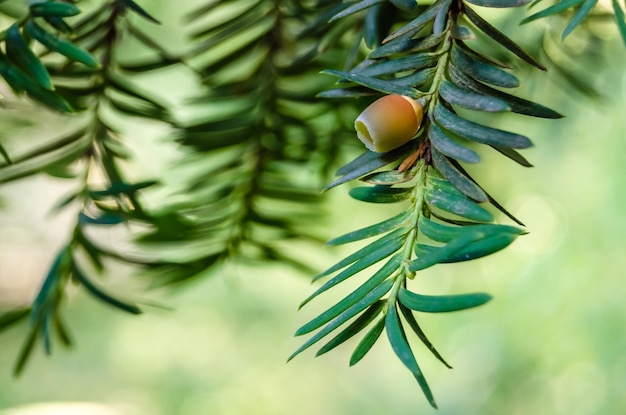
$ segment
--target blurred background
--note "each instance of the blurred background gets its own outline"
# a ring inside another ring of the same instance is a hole
[[[27,331],[24,324],[0,334],[0,415],[77,414],[93,415],[300,414],[342,414],[587,415],[617,414],[626,411],[626,253],[623,240],[626,230],[626,51],[612,24],[595,30],[603,46],[589,55],[576,36],[565,41],[577,53],[575,65],[552,56],[567,69],[578,70],[595,93],[576,87],[553,70],[547,75],[523,72],[519,95],[543,103],[566,115],[563,120],[551,121],[505,115],[497,127],[531,136],[536,146],[523,153],[536,167],[524,169],[494,152],[481,151],[484,163],[471,170],[487,190],[526,224],[530,233],[499,254],[468,263],[438,266],[421,273],[412,283],[412,289],[425,294],[482,291],[491,293],[495,299],[478,309],[453,314],[420,316],[423,329],[455,370],[443,368],[422,345],[414,343],[416,355],[438,401],[439,412],[430,408],[410,374],[396,358],[384,337],[356,367],[347,367],[353,341],[318,359],[309,351],[286,365],[286,359],[303,341],[292,336],[297,328],[329,306],[342,292],[322,296],[298,312],[297,305],[313,291],[310,276],[281,265],[249,266],[232,264],[199,281],[174,290],[142,291],[121,272],[106,281],[107,286],[127,290],[129,295],[166,306],[146,307],[146,314],[133,318],[92,300],[80,291],[72,292],[64,313],[77,347],[69,351],[57,347],[49,358],[38,348],[22,377],[12,378],[12,368]],[[37,176],[0,187],[0,312],[30,303],[59,247],[66,241],[72,212],[50,215],[50,209],[73,185],[60,180]],[[338,235],[388,216],[384,208],[349,200],[346,186],[327,192],[329,217],[328,235]],[[166,161],[170,154],[158,138],[167,133],[147,124],[134,130],[138,172],[147,177],[159,172],[155,157]],[[165,21],[159,33],[174,47],[183,40],[174,29],[185,9],[181,2],[159,2],[150,12]],[[341,249],[320,247],[307,253],[316,268],[323,270],[355,247]],[[2,112],[0,123],[11,126],[1,134],[37,135],[37,129],[27,122],[15,122],[16,113]],[[157,82],[179,84],[182,98],[188,77],[183,73],[164,76]],[[515,40],[534,30],[530,25],[517,32],[509,25]],[[519,13],[496,21],[502,25],[519,18]]]

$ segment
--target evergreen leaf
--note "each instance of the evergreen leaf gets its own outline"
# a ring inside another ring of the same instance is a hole
[[[511,88],[519,86],[519,80],[513,75],[501,69],[494,65],[479,61],[469,55],[460,47],[455,43],[451,50],[451,59],[456,68],[457,68],[471,78],[494,85],[507,88]]]
[[[384,282],[389,276],[387,271],[393,264],[397,268],[400,263],[399,258],[393,257],[381,270],[381,272],[377,272],[364,283],[327,310],[299,328],[296,332],[296,336],[302,335],[310,332],[320,327],[331,320],[361,299],[371,291]]]
[[[538,19],[546,17],[552,15],[557,14],[568,9],[569,8],[574,7],[584,2],[586,0],[563,0],[543,10],[525,18],[518,24],[522,25]]]
[[[444,263],[452,263],[472,260],[492,254],[501,250],[508,246],[517,238],[518,234],[508,233],[498,233],[498,234],[482,237],[472,242],[453,252],[441,252],[448,246],[440,247],[436,247],[428,245],[418,244],[414,247],[416,255],[426,257],[436,257],[440,258],[446,256],[439,262]]]
[[[390,81],[380,79],[358,73],[351,73],[333,70],[326,70],[321,73],[337,76],[341,78],[358,84],[374,90],[388,94],[396,94],[409,96],[415,98],[419,97],[419,92],[414,88],[397,84]]]
[[[441,43],[444,38],[444,34],[438,35],[430,35],[422,38],[414,39],[408,39],[400,38],[389,42],[379,46],[371,52],[368,56],[369,59],[377,59],[397,54],[409,52],[419,52],[431,49]]]
[[[7,164],[11,164],[13,163],[9,154],[6,150],[2,145],[0,142],[0,154],[6,163]]]
[[[471,22],[488,36],[504,47],[524,61],[537,68],[545,71],[547,69],[526,52],[517,44],[501,32],[486,21],[467,5],[463,5],[463,11]]]
[[[459,163],[452,159],[450,161],[456,168],[458,170],[470,180],[476,184],[484,192],[487,197],[487,200],[495,207],[517,224],[521,226],[525,226],[524,224],[507,210],[499,203],[476,182]]]
[[[574,14],[570,21],[568,23],[564,30],[562,35],[562,39],[564,39],[583,21],[595,6],[599,0],[584,0],[584,1]]]
[[[116,0],[125,7],[131,10],[144,18],[149,21],[156,24],[162,24],[152,16],[135,2],[136,1],[130,0]]]
[[[383,40],[383,45],[393,40],[401,37],[405,38],[409,38],[423,29],[433,20],[442,9],[448,9],[450,6],[451,0],[438,0],[434,3],[412,21],[392,33]]]
[[[480,157],[477,153],[448,137],[435,123],[430,125],[428,135],[430,141],[433,147],[443,154],[454,159],[468,163],[477,163],[480,161]]]
[[[407,188],[397,188],[386,186],[372,186],[370,187],[357,187],[349,190],[349,194],[351,197],[357,200],[373,203],[396,203],[407,199],[411,196],[413,189],[409,187]]]
[[[458,86],[475,92],[481,94],[497,97],[507,102],[510,106],[512,111],[521,114],[542,118],[555,119],[564,117],[562,115],[551,109],[536,103],[514,96],[490,87],[474,80],[468,77],[451,65],[449,69],[450,80]]]
[[[391,241],[377,251],[372,252],[362,257],[352,265],[329,280],[300,304],[300,308],[305,305],[320,294],[351,277],[357,273],[388,257],[398,251],[404,244],[404,239],[400,238]],[[382,277],[383,273],[389,275],[398,268],[398,258],[392,257],[376,274],[376,278]]]
[[[468,2],[478,6],[496,8],[508,8],[519,7],[528,4],[532,0],[465,0]]]
[[[449,110],[444,105],[438,104],[435,108],[433,115],[437,123],[447,130],[462,137],[482,144],[487,144],[507,148],[518,148],[522,149],[532,146],[532,142],[526,137],[521,135],[500,130],[478,124],[460,117]]]
[[[413,331],[418,337],[422,342],[436,358],[448,368],[452,368],[434,346],[430,341],[420,326],[412,312],[410,308],[408,308],[400,302],[398,302],[398,306],[402,314],[409,325]]]
[[[430,186],[426,188],[425,198],[427,203],[431,206],[436,207],[450,213],[453,213],[464,218],[481,222],[491,222],[493,219],[492,215],[486,210],[472,201],[463,194],[459,192],[452,192],[439,188],[434,188]]]
[[[63,17],[67,17],[74,16],[80,13],[80,9],[73,4],[69,3],[56,2],[50,1],[40,2],[31,4],[29,8],[30,14],[32,16],[40,16],[44,17],[49,16]]]
[[[25,309],[21,309],[2,312],[0,315],[0,332],[23,320],[29,316],[30,309],[26,308]]]
[[[125,218],[119,214],[109,213],[103,213],[99,216],[95,217],[90,216],[83,212],[79,213],[79,224],[84,225],[89,224],[110,226],[119,224],[124,222]]]
[[[288,361],[320,340],[353,317],[355,316],[376,302],[390,290],[394,283],[393,279],[388,279],[377,287],[356,303],[342,313],[325,326],[295,351],[288,359]]]
[[[376,63],[360,70],[359,74],[371,77],[375,76],[396,74],[400,72],[411,70],[418,70],[434,66],[438,61],[439,57],[438,54],[428,53],[420,53],[422,54],[417,54]]]
[[[438,296],[422,295],[408,291],[402,286],[399,292],[398,298],[401,304],[413,310],[422,312],[433,313],[449,312],[462,310],[479,306],[488,302],[493,297],[485,293],[476,293],[456,295],[444,295]]]
[[[433,163],[437,169],[452,185],[466,196],[475,201],[480,202],[485,202],[488,198],[482,189],[471,180],[464,175],[443,155],[433,148],[431,148],[431,155]]]
[[[316,353],[316,357],[321,355],[337,347],[356,335],[366,328],[381,312],[385,302],[380,300],[373,304],[352,323],[327,343]]]
[[[433,247],[428,245],[416,244],[415,249],[417,257],[409,263],[408,268],[411,272],[416,272],[430,267],[439,263],[451,262],[450,258],[457,258],[453,256],[471,244],[484,238],[485,233],[478,230],[474,230],[462,234],[452,240],[442,247]],[[421,248],[428,247],[425,249]]]
[[[315,276],[313,280],[314,281],[327,275],[329,275],[357,261],[361,258],[371,253],[376,251],[389,244],[393,240],[403,237],[408,231],[408,229],[401,228],[393,231],[360,249],[356,251],[323,272]]]
[[[136,305],[124,302],[116,298],[105,292],[88,279],[76,264],[73,264],[71,273],[76,279],[86,290],[89,293],[98,299],[114,307],[132,314],[141,314],[142,310]]]
[[[44,16],[44,20],[51,26],[58,30],[59,32],[67,34],[71,34],[73,31],[72,27],[61,17],[55,16]]]
[[[422,391],[433,408],[437,408],[433,395],[417,363],[408,343],[404,330],[401,325],[395,303],[389,306],[385,319],[385,326],[388,338],[394,352],[404,365],[409,369],[416,379]]]
[[[17,25],[13,23],[6,33],[6,52],[16,63],[19,67],[30,75],[44,88],[48,90],[55,90],[48,72],[44,65],[39,59],[31,50],[21,34]],[[66,4],[64,3],[53,3],[56,4]]]
[[[358,344],[354,350],[350,358],[350,366],[357,364],[371,349],[382,333],[385,327],[385,318],[383,317],[377,321],[365,335]]]
[[[415,10],[418,6],[418,5],[417,1],[413,0],[390,0],[391,3],[396,7],[401,10],[408,12]]]
[[[399,227],[409,220],[412,214],[410,210],[406,210],[395,216],[373,225],[353,231],[329,240],[326,244],[332,246],[339,245],[364,239],[379,235],[395,229]]]
[[[509,105],[504,101],[498,98],[493,97],[480,94],[459,88],[448,81],[445,80],[440,84],[439,91],[440,96],[449,103],[457,105],[471,110],[491,112],[500,112],[510,110]]]
[[[26,73],[19,68],[10,64],[2,54],[0,54],[0,73],[11,87],[18,92],[24,91],[32,98],[37,100],[43,104],[57,111],[64,112],[72,112],[73,110],[69,103],[64,99],[50,90],[46,89],[40,85]]]
[[[478,231],[483,232],[487,235],[493,235],[503,233],[508,233],[517,235],[521,235],[526,233],[524,230],[507,225],[493,224],[479,224],[464,226],[451,226],[435,222],[422,215],[418,221],[418,228],[424,235],[433,240],[439,242],[448,242],[460,236],[465,233]]]
[[[54,313],[52,316],[52,320],[53,326],[58,337],[61,342],[64,346],[69,347],[73,344],[71,337],[63,321],[62,321],[59,313]]]
[[[341,168],[337,171],[337,175],[343,176],[327,185],[323,190],[328,190],[339,185],[363,176],[381,167],[383,167],[414,151],[417,144],[417,140],[410,140],[409,142],[398,148],[386,153],[379,153],[368,151],[363,154]]]
[[[25,25],[26,30],[30,36],[31,36],[51,51],[53,51],[65,56],[69,59],[83,64],[89,67],[96,68],[100,67],[99,61],[89,52],[69,42],[59,38],[45,30],[35,22],[29,18]]]
[[[348,7],[347,7],[340,12],[331,17],[328,21],[329,24],[335,21],[348,16],[369,8],[373,6],[386,1],[387,0],[363,0]]]
[[[510,159],[514,161],[522,166],[527,167],[533,167],[533,165],[524,157],[514,149],[492,145],[491,145],[491,147]]]
[[[619,3],[618,0],[612,0],[612,3],[615,14],[615,18],[623,41],[626,46],[626,14],[624,10]]]
[[[14,376],[19,376],[22,372],[31,354],[37,339],[41,325],[41,321],[31,327],[31,330],[26,339],[20,351],[15,364],[13,372]]]
[[[388,171],[375,172],[362,177],[360,180],[367,183],[377,185],[384,185],[391,186],[397,184],[405,183],[411,181],[415,177],[415,173],[410,171],[405,171],[401,172],[397,170],[390,170]]]

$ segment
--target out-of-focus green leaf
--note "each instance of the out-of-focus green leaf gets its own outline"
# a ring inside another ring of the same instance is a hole
[[[449,312],[467,309],[479,306],[487,302],[492,299],[491,295],[484,293],[476,293],[456,295],[444,295],[438,296],[422,295],[408,291],[401,286],[398,297],[400,302],[405,306],[413,310],[423,312],[432,313]]]
[[[513,75],[493,65],[479,61],[470,56],[455,44],[452,49],[451,54],[452,61],[458,69],[471,78],[494,85],[507,88],[511,88],[519,86],[519,80]]]
[[[0,142],[0,154],[7,164],[12,164],[12,160],[11,160],[10,156],[6,150],[2,145]]]
[[[595,6],[599,0],[585,0],[582,4],[577,10],[574,14],[572,18],[568,23],[564,30],[562,35],[562,39],[564,39],[583,21]]]
[[[357,230],[353,231],[332,239],[325,243],[332,246],[343,244],[368,238],[382,234],[397,228],[401,225],[408,221],[411,216],[411,211],[407,210],[393,217],[373,225]]]
[[[357,187],[349,190],[349,194],[352,198],[363,201],[373,203],[396,203],[408,199],[412,193],[413,188],[397,188],[385,186],[371,186],[369,187]]]
[[[473,110],[491,112],[500,112],[510,110],[509,105],[504,101],[497,98],[484,95],[461,89],[457,87],[448,81],[444,80],[440,85],[439,92],[440,96],[448,102],[459,106],[465,108]]]
[[[351,356],[350,361],[350,366],[357,364],[371,349],[382,333],[385,327],[385,318],[383,317],[377,321],[365,335],[358,344],[354,350]]]
[[[325,326],[301,346],[288,358],[288,361],[292,359],[297,355],[320,340],[350,319],[364,310],[377,301],[390,290],[394,282],[392,279],[388,279],[377,287],[356,303],[342,313]]]
[[[0,54],[0,73],[11,87],[17,91],[26,91],[32,98],[53,109],[63,112],[72,112],[73,110],[69,103],[61,97],[53,92],[44,88],[40,85],[27,74],[17,67],[10,64],[5,57]]]
[[[125,302],[118,299],[105,292],[88,279],[76,264],[73,264],[72,269],[72,274],[76,279],[87,291],[89,293],[100,300],[114,307],[132,314],[141,314],[142,310],[136,305]]]
[[[434,122],[429,129],[429,138],[432,145],[440,152],[445,155],[467,163],[478,163],[480,160],[480,156],[472,150],[458,143],[446,135]]]
[[[547,69],[526,52],[517,44],[509,38],[486,21],[467,5],[464,5],[463,10],[468,19],[473,23],[488,36],[503,46],[517,56],[528,63],[537,68],[545,71]]]
[[[65,56],[69,59],[83,64],[89,67],[97,68],[101,67],[99,61],[89,52],[69,42],[59,38],[45,30],[35,22],[29,18],[25,25],[26,31],[35,39],[50,50]]]
[[[26,364],[34,346],[38,337],[41,325],[41,321],[39,321],[38,324],[32,326],[31,330],[26,339],[19,353],[13,372],[15,376],[19,376],[22,372]]]
[[[584,0],[563,0],[543,10],[532,15],[527,17],[520,21],[520,25],[528,23],[532,21],[565,11],[569,8],[574,7],[584,2]]]
[[[133,11],[147,20],[153,23],[158,24],[162,23],[156,19],[148,13],[145,10],[132,0],[116,0],[120,3],[125,7]]]
[[[373,304],[352,323],[326,344],[315,354],[319,356],[339,346],[363,330],[380,314],[385,303],[384,301],[379,301]]]
[[[99,216],[95,217],[90,216],[83,212],[81,212],[79,216],[79,222],[82,224],[107,225],[109,226],[114,225],[121,223],[125,221],[124,217],[120,215],[111,213],[104,213]]]
[[[321,73],[337,76],[341,78],[364,86],[376,91],[382,92],[388,94],[396,94],[409,96],[415,98],[419,97],[419,92],[414,88],[397,84],[390,81],[378,79],[371,76],[366,76],[359,73],[351,73],[333,70],[326,70]]]
[[[405,366],[409,369],[416,379],[428,401],[433,408],[437,408],[437,406],[432,393],[417,363],[408,343],[404,330],[401,325],[397,311],[396,304],[392,304],[388,309],[385,319],[385,327],[389,341],[395,353]]]
[[[110,196],[127,195],[131,195],[135,193],[139,190],[147,188],[155,185],[159,182],[153,180],[144,181],[135,183],[128,183],[120,181],[113,182],[109,188],[102,190],[90,190],[88,195],[92,198],[97,199],[101,199]]]
[[[618,0],[612,0],[612,4],[615,12],[615,16],[618,27],[622,38],[626,47],[626,14],[624,10],[619,4]]]
[[[431,148],[431,156],[434,164],[437,169],[452,185],[466,196],[475,201],[480,202],[484,202],[487,200],[487,196],[481,188],[471,180],[464,175],[443,155],[438,152],[435,148]]]
[[[68,34],[72,33],[73,31],[72,27],[61,17],[55,16],[46,16],[45,15],[44,20],[53,27],[63,33]]]
[[[65,325],[61,319],[60,313],[55,313],[52,317],[52,323],[56,333],[59,339],[64,346],[68,347],[72,346],[72,340],[70,335]]]
[[[6,52],[15,62],[19,67],[29,74],[44,88],[50,90],[55,90],[49,74],[43,63],[39,59],[31,50],[26,42],[23,38],[17,25],[13,24],[6,32]]]
[[[26,308],[27,309],[22,309],[3,312],[0,316],[0,331],[4,330],[28,317],[29,313],[30,313],[30,309]]]
[[[31,4],[29,9],[31,16],[47,16],[68,17],[77,15],[80,13],[80,9],[73,4],[61,2],[46,1]]]
[[[493,128],[484,126],[462,118],[450,111],[442,105],[436,105],[434,113],[435,120],[444,128],[462,137],[479,143],[509,148],[527,148],[533,145],[527,137]]]

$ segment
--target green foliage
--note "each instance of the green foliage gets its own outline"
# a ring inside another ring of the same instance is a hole
[[[344,154],[346,140],[353,140],[352,116],[373,99],[391,93],[412,98],[423,108],[424,118],[412,140],[388,153],[365,152],[338,169],[325,191],[357,179],[366,184],[349,189],[350,197],[368,203],[401,205],[403,210],[380,222],[329,240],[330,246],[376,238],[313,278],[330,278],[301,303],[301,307],[344,282],[371,273],[358,287],[297,330],[296,335],[313,334],[288,359],[325,339],[317,355],[324,354],[358,335],[361,339],[350,357],[350,366],[362,360],[385,331],[393,351],[414,377],[431,406],[436,407],[434,396],[411,348],[406,327],[446,366],[450,367],[428,339],[414,312],[433,313],[457,311],[479,306],[492,299],[487,293],[423,296],[414,280],[416,273],[436,265],[473,260],[501,251],[526,231],[517,227],[497,223],[493,208],[523,226],[474,179],[464,165],[480,166],[479,144],[488,146],[522,166],[532,166],[518,151],[533,146],[529,137],[494,127],[501,113],[509,112],[536,118],[557,119],[562,115],[543,105],[508,92],[521,84],[512,67],[547,70],[536,56],[483,18],[470,5],[506,8],[527,5],[528,0],[438,0],[428,5],[409,0],[368,0],[347,2],[328,0],[254,0],[210,1],[187,14],[191,47],[173,55],[136,22],[159,25],[159,21],[132,0],[103,0],[83,16],[73,3],[50,1],[35,3],[0,35],[6,52],[0,54],[0,74],[14,91],[58,112],[69,127],[44,145],[14,154],[0,143],[0,184],[42,173],[73,180],[78,188],[59,202],[56,209],[75,209],[74,224],[67,242],[59,251],[30,310],[0,314],[0,329],[29,316],[30,331],[14,369],[21,373],[38,339],[50,354],[54,338],[67,347],[72,342],[61,316],[68,283],[75,283],[99,301],[134,315],[143,312],[140,305],[103,287],[98,280],[115,261],[149,277],[151,286],[185,282],[232,259],[246,262],[279,261],[309,271],[307,260],[284,246],[299,239],[319,243],[323,201],[318,191]],[[187,176],[176,192],[177,201],[152,207],[143,201],[143,194],[163,184],[158,180],[133,180],[124,167],[133,161],[127,145],[132,136],[117,125],[120,120],[141,118],[170,128],[170,140],[179,146]],[[177,66],[192,70],[199,92],[185,104],[194,117],[180,117],[150,90],[140,86],[136,78]],[[577,8],[564,30],[563,38],[590,18],[597,0],[564,1],[525,18],[522,24]],[[99,229],[127,229],[132,250],[106,244],[96,238]],[[149,55],[129,61],[119,58],[122,47],[127,41],[139,42]],[[624,9],[614,0],[615,18],[626,42]],[[500,49],[483,48],[483,39]]]

